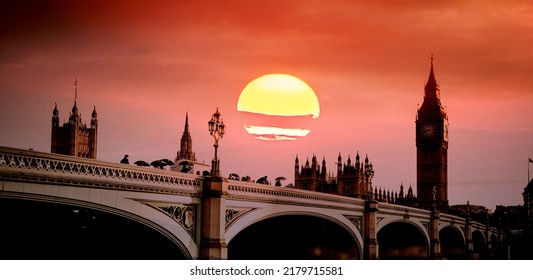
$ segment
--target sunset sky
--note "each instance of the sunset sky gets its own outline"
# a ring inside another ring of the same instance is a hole
[[[522,192],[527,183],[528,157],[533,158],[533,5],[529,0],[386,1],[290,0],[218,1],[177,0],[173,1],[95,1],[1,1],[0,9],[0,145],[49,152],[52,111],[56,102],[62,122],[66,120],[74,102],[74,80],[78,77],[78,105],[83,121],[89,123],[92,110],[96,106],[99,122],[97,159],[118,162],[127,153],[131,160],[175,159],[187,111],[197,159],[210,162],[214,154],[213,139],[208,133],[207,122],[218,107],[228,131],[220,143],[221,173],[225,176],[232,172],[254,178],[286,176],[286,184],[293,182],[295,155],[303,162],[314,153],[321,160],[325,156],[328,170],[333,171],[339,151],[344,158],[368,155],[375,168],[374,186],[398,191],[400,183],[416,188],[415,114],[423,96],[433,53],[435,74],[441,90],[441,100],[447,111],[450,123],[449,163],[448,174],[450,204],[470,203],[495,209],[495,205],[517,205],[523,203]],[[243,127],[246,116],[236,110],[241,90],[253,79],[269,73],[284,73],[300,78],[314,90],[320,103],[320,116],[306,124],[311,133],[295,141],[261,141],[248,134]]]

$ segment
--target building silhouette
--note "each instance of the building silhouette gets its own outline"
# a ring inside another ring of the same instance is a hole
[[[85,123],[83,123],[77,107],[77,80],[75,83],[75,100],[67,122],[60,126],[59,110],[58,110],[56,102],[53,112],[52,121],[51,144],[51,153],[55,153],[60,154],[86,158],[96,159],[97,151],[97,133],[98,123],[96,109],[94,107],[89,128]]]
[[[434,74],[432,57],[429,77],[425,87],[424,99],[422,105],[418,110],[416,118],[417,175],[417,203],[420,208],[430,209],[435,202],[438,210],[445,211],[448,209],[448,195],[447,172],[448,158],[447,154],[448,146],[448,117],[440,101],[440,90]]]
[[[524,189],[524,192],[522,193],[524,201],[525,219],[525,229],[527,233],[531,236],[533,236],[533,179],[531,179],[528,183]],[[528,160],[531,162],[531,159]]]
[[[371,181],[374,174],[373,167],[366,156],[364,163],[360,161],[359,153],[357,153],[355,162],[353,165],[349,155],[346,163],[343,164],[341,155],[339,154],[337,165],[337,172],[336,176],[330,175],[327,171],[325,158],[324,157],[320,166],[315,155],[313,155],[311,162],[307,159],[306,163],[300,166],[298,156],[296,156],[295,163],[295,188],[314,191],[329,193],[358,198],[363,198],[367,196],[371,190]]]
[[[306,162],[300,169],[299,160],[298,156],[296,156],[295,163],[295,183],[294,187],[300,189],[323,192],[333,193],[337,193],[336,189],[332,190],[330,185],[327,180],[327,173],[325,161],[325,157],[322,162],[322,166],[318,165],[317,159],[314,154],[310,165],[308,158]]]

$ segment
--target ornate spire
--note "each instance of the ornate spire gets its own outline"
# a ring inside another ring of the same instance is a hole
[[[175,161],[184,159],[187,160],[192,161],[196,161],[195,152],[193,151],[192,144],[192,138],[189,130],[188,117],[188,112],[186,112],[186,116],[183,134],[182,135],[180,143],[180,149],[177,153],[177,157]]]
[[[189,132],[188,115],[188,112],[186,112],[186,117],[185,124],[184,133],[187,132]]]
[[[77,102],[75,101],[73,106],[72,111],[73,114],[77,114],[78,113]]]
[[[434,66],[434,57],[432,53],[430,60],[431,60],[430,72],[427,83],[426,82],[425,89],[425,94],[424,99],[430,98],[439,101],[440,97],[440,92],[438,84],[435,77],[433,64]]]

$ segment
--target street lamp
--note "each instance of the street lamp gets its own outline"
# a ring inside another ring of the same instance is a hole
[[[365,172],[366,177],[368,186],[367,189],[367,196],[368,200],[372,200],[374,199],[373,195],[372,184],[372,179],[374,175],[373,165],[371,163],[367,165]]]
[[[219,161],[217,156],[218,142],[222,138],[225,133],[225,128],[226,128],[224,123],[221,119],[221,115],[217,108],[215,113],[213,114],[211,119],[208,123],[208,127],[210,134],[214,137],[215,143],[214,142],[215,155],[212,161],[211,176],[214,177],[220,177]]]

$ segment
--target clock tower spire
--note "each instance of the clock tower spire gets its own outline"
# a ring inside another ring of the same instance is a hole
[[[447,168],[448,130],[448,118],[444,108],[441,104],[440,95],[440,89],[435,77],[433,63],[434,59],[432,54],[431,59],[431,64],[429,77],[425,87],[424,99],[422,105],[418,110],[416,120],[417,173],[417,194],[419,206],[423,208],[430,209],[433,204],[433,189],[436,189],[435,204],[440,211],[448,210],[447,179]]]

